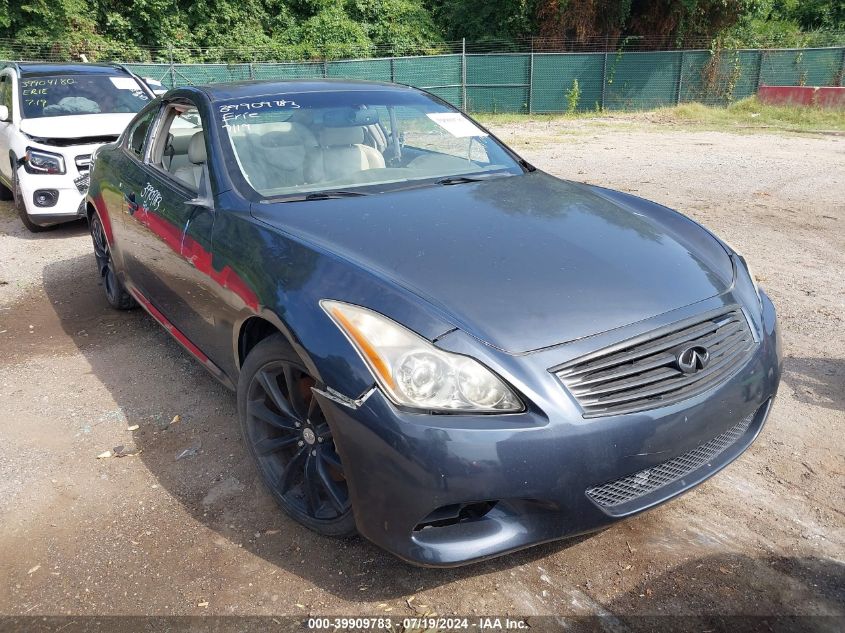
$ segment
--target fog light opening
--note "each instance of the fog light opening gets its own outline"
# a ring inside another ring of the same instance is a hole
[[[466,504],[454,504],[440,507],[428,515],[425,519],[415,526],[414,532],[418,532],[428,528],[439,527],[444,527],[464,522],[468,522],[480,519],[492,510],[499,501],[484,501]]]
[[[39,190],[36,190],[33,195],[33,202],[37,208],[51,207],[56,205],[58,198],[58,190],[52,189],[43,189]]]

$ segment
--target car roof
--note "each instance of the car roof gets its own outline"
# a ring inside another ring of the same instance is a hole
[[[310,79],[306,80],[273,80],[247,81],[230,83],[208,84],[198,87],[213,101],[220,101],[241,98],[250,98],[265,95],[311,92],[366,91],[374,90],[404,91],[417,91],[413,88],[394,83],[360,80],[338,79]]]
[[[103,75],[108,76],[130,74],[127,70],[117,65],[78,63],[52,63],[30,62],[20,62],[13,65],[17,68],[21,76],[59,75],[76,74]]]

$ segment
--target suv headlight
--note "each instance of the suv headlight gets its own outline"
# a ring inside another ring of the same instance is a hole
[[[27,147],[23,163],[25,168],[28,173],[37,174],[65,174],[65,164],[63,156],[49,152],[38,150]]]
[[[490,370],[474,359],[462,355],[441,350],[419,335],[380,314],[365,308],[332,300],[321,300],[320,305],[354,346],[387,396],[397,405],[429,411],[454,412],[518,412],[524,408],[520,400],[508,386]]]

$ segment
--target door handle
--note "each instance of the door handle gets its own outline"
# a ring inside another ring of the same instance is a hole
[[[124,195],[125,202],[126,202],[129,214],[132,215],[139,209],[139,205],[136,201],[134,191]]]

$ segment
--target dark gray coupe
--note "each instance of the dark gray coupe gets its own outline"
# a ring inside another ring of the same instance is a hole
[[[300,81],[243,83],[172,90],[143,109],[118,141],[96,151],[87,207],[98,267],[109,303],[120,309],[140,304],[216,377],[236,392],[244,439],[267,486],[285,512],[311,529],[333,536],[357,532],[406,560],[431,567],[454,565],[597,529],[669,500],[710,477],[740,455],[761,431],[781,377],[781,349],[773,304],[756,284],[741,256],[697,223],[666,207],[623,193],[554,178],[532,167],[471,119],[430,94],[402,86],[362,82]]]

